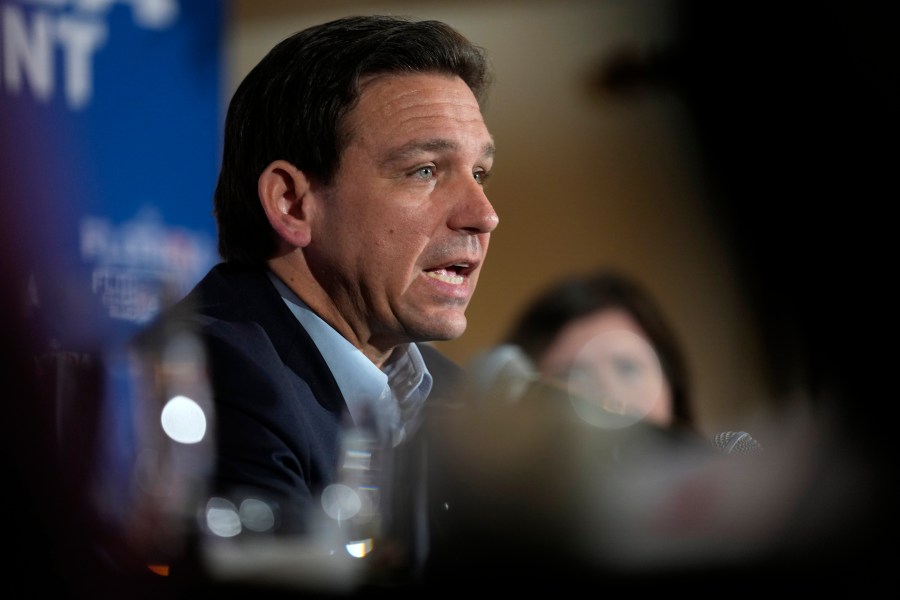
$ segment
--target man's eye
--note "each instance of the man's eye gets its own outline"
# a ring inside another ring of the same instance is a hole
[[[415,176],[421,179],[430,179],[434,177],[434,167],[430,166],[424,166],[419,168],[414,171],[414,176]]]
[[[485,171],[475,171],[473,175],[477,183],[483,186],[487,183],[487,181],[490,177],[490,173]]]

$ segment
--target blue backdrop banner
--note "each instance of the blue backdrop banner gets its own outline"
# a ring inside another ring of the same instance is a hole
[[[215,254],[211,201],[219,158],[222,8],[218,2],[191,0],[0,0],[0,38],[2,165],[4,203],[16,222],[24,259],[34,261],[34,299],[52,318],[58,342],[79,345],[109,334],[109,327],[148,321],[170,294],[179,294],[212,264]],[[73,320],[73,311],[88,311],[92,319]],[[57,322],[54,300],[65,301]],[[65,298],[53,297],[54,291],[65,292]]]
[[[26,303],[39,364],[45,363],[61,454],[66,459],[66,474],[79,484],[102,486],[106,504],[115,507],[132,480],[134,417],[121,343],[168,304],[183,295],[216,262],[215,229],[211,208],[220,155],[223,103],[221,97],[223,28],[226,4],[207,0],[0,0],[0,189],[3,224],[23,277],[12,285]]]

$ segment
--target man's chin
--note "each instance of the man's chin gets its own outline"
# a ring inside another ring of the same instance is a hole
[[[450,341],[459,338],[465,331],[467,327],[467,321],[464,315],[456,315],[452,318],[444,318],[440,320],[435,319],[423,324],[416,337],[420,341]]]

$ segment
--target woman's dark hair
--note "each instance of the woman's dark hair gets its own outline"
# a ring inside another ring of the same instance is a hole
[[[276,159],[288,161],[318,183],[329,185],[335,175],[347,136],[343,120],[359,99],[361,77],[385,73],[437,72],[459,76],[469,86],[479,101],[483,103],[491,79],[485,52],[448,25],[437,21],[417,21],[391,16],[351,16],[308,28],[280,42],[255,66],[237,88],[226,114],[222,163],[214,198],[214,212],[218,227],[218,251],[223,260],[256,265],[270,258],[276,249],[275,237],[258,199],[257,184],[260,173]]]
[[[517,346],[536,364],[565,326],[577,319],[610,309],[620,309],[629,313],[644,331],[657,354],[664,374],[668,380],[672,393],[674,427],[694,431],[694,416],[690,400],[689,377],[686,362],[677,338],[656,301],[649,291],[634,279],[612,269],[599,269],[588,273],[568,277],[546,288],[528,304],[513,325],[506,337],[506,342]]]

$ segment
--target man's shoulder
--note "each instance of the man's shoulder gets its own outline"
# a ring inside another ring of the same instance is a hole
[[[149,323],[136,334],[134,340],[137,345],[145,344],[164,336],[169,337],[180,331],[189,330],[198,331],[212,323],[221,322],[238,323],[251,317],[253,305],[277,300],[277,296],[267,278],[264,267],[239,266],[228,263],[219,263],[210,269],[186,295],[166,307]]]
[[[266,274],[265,266],[249,266],[223,262],[212,267],[187,295],[178,302],[175,307],[188,308],[194,311],[203,313],[214,312],[223,308],[242,303],[237,301],[249,297],[264,296],[273,297],[273,288]]]

